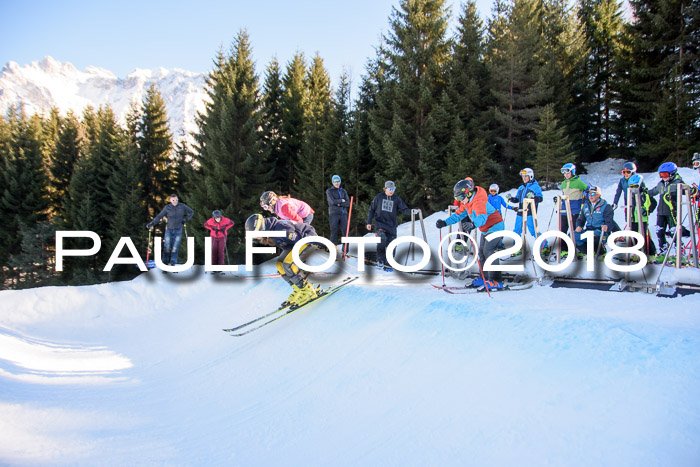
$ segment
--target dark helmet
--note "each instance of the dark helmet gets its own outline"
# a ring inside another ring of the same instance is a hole
[[[659,167],[658,172],[660,173],[664,172],[668,172],[672,178],[676,173],[677,171],[677,166],[675,163],[671,162],[665,162]]]
[[[212,213],[212,217],[215,218],[219,218],[223,217],[222,212],[219,210],[214,210]]]
[[[696,152],[697,153],[694,153],[692,160],[692,164],[693,168],[700,169],[700,153]]]
[[[264,217],[260,214],[253,214],[245,221],[245,231],[259,231],[264,230]]]
[[[455,185],[453,189],[454,194],[454,198],[460,201],[464,200],[468,193],[474,190],[474,182],[469,178],[458,181]]]
[[[260,200],[260,204],[262,208],[270,207],[275,203],[278,197],[277,196],[273,191],[266,191],[261,195]]]
[[[637,169],[636,164],[635,164],[632,162],[627,162],[623,165],[622,170],[623,171],[629,171],[632,173],[636,173]]]

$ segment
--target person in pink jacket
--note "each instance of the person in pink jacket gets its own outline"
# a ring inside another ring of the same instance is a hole
[[[231,220],[223,216],[220,210],[214,210],[211,218],[204,223],[204,227],[209,230],[212,240],[212,265],[224,265],[224,255],[228,230],[234,226],[234,222]]]
[[[288,196],[279,196],[271,191],[265,191],[260,198],[260,205],[265,210],[274,213],[280,220],[290,220],[304,223],[310,225],[313,219],[315,211],[309,205],[303,201]]]

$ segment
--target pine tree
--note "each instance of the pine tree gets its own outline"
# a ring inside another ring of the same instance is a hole
[[[195,210],[194,225],[200,225],[208,218],[214,209],[219,209],[236,223],[236,227],[230,232],[230,236],[241,240],[244,219],[252,212],[259,210],[259,197],[271,176],[272,172],[262,140],[261,127],[261,105],[259,87],[251,55],[251,49],[248,34],[242,30],[236,37],[229,58],[219,54],[215,68],[209,75],[207,92],[210,100],[204,114],[200,115],[198,132],[196,136],[195,163],[200,168],[190,176],[189,187],[192,197],[191,207]],[[204,243],[200,232],[195,235],[199,245]],[[234,253],[242,250],[243,244],[237,244],[233,249]]]
[[[386,39],[389,77],[391,84],[382,90],[378,99],[377,115],[385,114],[372,122],[371,129],[378,144],[373,149],[373,156],[383,164],[382,171],[396,182],[406,203],[410,206],[434,209],[438,196],[444,189],[440,172],[444,162],[444,136],[450,133],[438,127],[444,120],[431,115],[441,104],[442,95],[447,83],[446,74],[450,53],[450,45],[446,34],[448,14],[444,0],[403,0],[393,9],[390,21],[391,31]]]
[[[573,154],[570,148],[570,143],[567,136],[565,127],[560,125],[558,119],[556,119],[553,104],[549,104],[542,109],[539,123],[535,130],[536,136],[534,147],[534,161],[533,168],[541,184],[544,182],[548,184],[560,178],[560,170],[563,165],[573,160]]]
[[[172,159],[173,142],[168,123],[165,103],[159,90],[152,83],[144,97],[141,109],[141,116],[138,126],[138,137],[136,142],[140,151],[140,156],[146,170],[144,189],[147,209],[151,216],[155,216],[166,202],[169,194],[173,192],[177,172]]]
[[[325,137],[330,125],[332,105],[332,93],[329,76],[323,65],[323,61],[317,53],[308,71],[306,80],[307,86],[307,94],[304,124],[304,137],[303,149],[300,155],[297,171],[299,183],[303,190],[303,199],[316,210],[316,216],[319,220],[317,229],[323,234],[328,224],[327,211],[321,208],[326,205],[325,192],[331,175],[330,170],[332,158],[327,149]]]
[[[68,196],[68,191],[75,165],[80,156],[81,148],[80,124],[75,114],[69,112],[66,118],[62,120],[58,135],[58,140],[50,159],[51,189],[51,196],[54,201],[52,205],[55,223],[60,226],[65,224],[69,207],[67,202]]]
[[[0,217],[3,221],[0,225],[0,265],[17,282],[19,270],[10,267],[10,256],[21,254],[20,222],[33,226],[47,219],[48,198],[47,200],[48,181],[43,166],[43,156],[41,148],[42,136],[42,122],[37,115],[27,120],[22,110],[18,111],[11,109],[9,115],[9,141],[2,145],[5,152],[0,158],[4,162],[0,173],[2,190],[0,194]]]
[[[282,192],[296,194],[297,175],[296,170],[304,142],[304,124],[307,86],[305,82],[306,76],[306,66],[303,54],[297,53],[287,67],[283,80],[284,91],[282,98],[282,135],[281,156],[286,172],[285,179],[282,185]]]
[[[491,81],[490,86],[493,102],[490,121],[490,136],[493,140],[496,152],[493,157],[503,168],[507,183],[516,184],[518,171],[528,163],[528,158],[531,153],[535,127],[538,121],[540,108],[553,101],[553,89],[549,83],[548,70],[545,65],[548,54],[545,47],[543,4],[541,0],[516,0],[509,6],[497,0],[495,14],[489,24],[489,37],[487,43],[487,60]]]
[[[283,111],[282,104],[283,94],[282,79],[278,61],[274,58],[267,67],[263,89],[262,115],[263,141],[265,149],[269,154],[269,160],[274,169],[269,188],[276,192],[281,192],[283,186],[288,186],[288,168],[283,154]]]

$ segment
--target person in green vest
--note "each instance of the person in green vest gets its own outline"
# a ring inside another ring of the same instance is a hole
[[[567,163],[562,166],[561,171],[565,180],[561,183],[560,187],[564,196],[568,197],[570,209],[570,216],[572,220],[572,225],[576,223],[584,201],[584,193],[589,189],[591,185],[576,174],[576,166],[572,163]],[[565,201],[561,200],[559,205],[561,231],[566,234],[569,230],[569,225],[567,213],[567,207]],[[568,248],[564,242],[562,242],[562,258],[568,254]]]

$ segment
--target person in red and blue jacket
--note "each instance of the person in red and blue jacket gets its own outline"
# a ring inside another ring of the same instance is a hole
[[[224,255],[228,231],[228,230],[234,226],[234,222],[230,219],[223,216],[221,210],[214,210],[211,218],[204,223],[204,227],[210,231],[210,235],[212,239],[212,265],[224,265]]]
[[[435,222],[438,229],[460,222],[467,214],[482,234],[479,246],[479,260],[481,264],[497,250],[501,237],[486,242],[485,237],[489,234],[504,230],[504,223],[500,212],[488,202],[488,195],[482,187],[476,186],[471,179],[465,179],[457,182],[453,189],[455,199],[461,202],[460,208],[453,214],[444,220],[440,219]],[[500,272],[494,271],[484,271],[490,289],[503,288]],[[472,286],[482,286],[484,281],[478,278],[472,282]],[[497,259],[493,264],[500,264]]]

